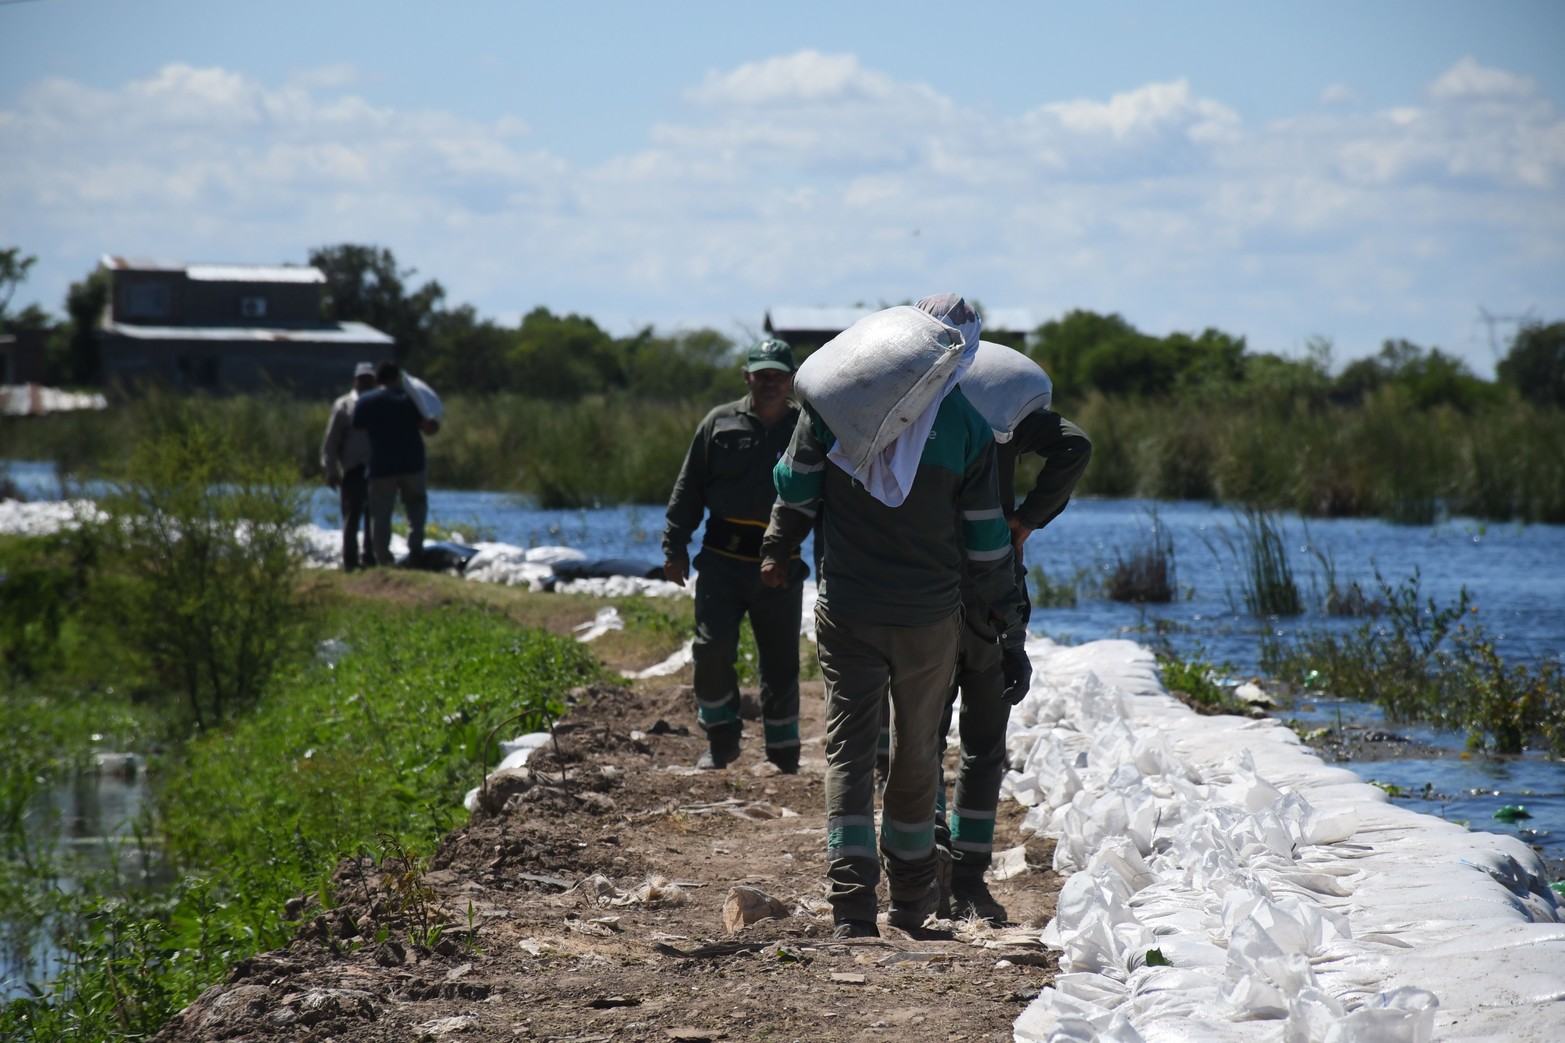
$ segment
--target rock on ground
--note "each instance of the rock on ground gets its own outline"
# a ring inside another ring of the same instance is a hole
[[[916,940],[882,923],[882,939],[834,941],[823,893],[824,841],[821,701],[819,683],[807,687],[801,715],[805,741],[801,772],[793,777],[766,772],[754,723],[739,762],[720,772],[691,770],[703,747],[688,687],[592,688],[575,693],[576,707],[557,728],[558,745],[541,748],[465,826],[446,836],[426,867],[348,860],[336,870],[336,907],[327,912],[311,899],[293,903],[301,928],[289,947],[245,960],[159,1034],[161,1043],[458,1040],[933,1040],[1010,1040],[1014,1017],[1054,974],[1055,958],[1037,943],[1038,930],[1052,913],[1060,880],[1051,870],[1052,843],[1016,834],[1022,808],[1003,808],[997,846],[1027,845],[992,889],[1020,926],[1005,930],[957,923],[950,940]]]

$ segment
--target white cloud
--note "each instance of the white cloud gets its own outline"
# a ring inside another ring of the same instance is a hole
[[[748,107],[864,101],[883,102],[898,93],[897,85],[888,77],[862,69],[853,54],[829,55],[806,49],[793,55],[743,65],[727,72],[710,71],[700,86],[687,91],[688,99],[700,105],[744,106]]]
[[[1511,98],[1533,96],[1536,92],[1536,85],[1530,80],[1501,70],[1480,65],[1468,55],[1461,59],[1432,83],[1427,90],[1431,97],[1443,100],[1478,98]]]
[[[1406,104],[1367,112],[1341,84],[1324,87],[1317,108],[1264,125],[1246,126],[1233,102],[1203,96],[1185,79],[1141,85],[1104,98],[1057,99],[1018,113],[972,111],[927,84],[896,80],[847,56],[806,51],[709,73],[637,140],[591,165],[575,164],[532,137],[526,110],[495,120],[386,106],[363,94],[354,69],[305,70],[272,85],[231,70],[172,65],[114,91],[40,79],[0,113],[0,235],[39,256],[55,285],[37,291],[51,308],[102,252],[203,260],[302,261],[309,247],[348,241],[380,244],[487,315],[516,315],[537,304],[630,322],[673,321],[693,315],[751,318],[771,304],[899,300],[944,287],[970,293],[992,307],[1027,307],[1042,319],[1072,306],[1119,312],[1149,329],[1213,325],[1246,335],[1256,350],[1282,350],[1317,332],[1336,336],[1343,356],[1375,350],[1381,337],[1399,336],[1460,350],[1443,332],[1468,327],[1475,302],[1504,309],[1519,295],[1565,313],[1565,117],[1530,82],[1463,59]]]
[[[1349,86],[1339,83],[1332,83],[1323,88],[1319,96],[1319,101],[1325,105],[1347,105],[1356,104],[1359,100],[1357,94]]]
[[[1168,83],[1157,83],[1114,95],[1106,103],[1089,100],[1082,100],[1046,105],[1043,110],[1054,115],[1066,129],[1081,133],[1106,133],[1120,139],[1172,129],[1183,131],[1194,140],[1216,141],[1231,137],[1240,124],[1239,117],[1229,108],[1211,100],[1193,97],[1188,80],[1181,79]]]

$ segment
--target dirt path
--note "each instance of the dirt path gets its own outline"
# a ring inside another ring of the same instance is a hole
[[[800,775],[782,777],[761,760],[754,723],[741,761],[720,773],[689,769],[703,748],[687,687],[585,689],[551,746],[535,751],[526,770],[490,790],[492,808],[447,837],[423,874],[396,865],[345,864],[338,872],[338,907],[303,906],[300,934],[289,947],[244,961],[159,1035],[165,1043],[229,1040],[276,1041],[551,1040],[555,1041],[704,1040],[1010,1040],[1013,1019],[1054,973],[1055,957],[1036,945],[1038,929],[1052,913],[1060,881],[1051,870],[1052,843],[1028,839],[1026,872],[990,885],[1020,927],[997,930],[974,923],[957,924],[950,941],[915,941],[882,923],[882,939],[835,941],[824,893],[822,702],[818,683],[806,687],[802,717],[804,753]],[[776,898],[780,914],[729,932],[723,912],[732,888],[743,886]],[[1021,845],[1019,806],[1002,807],[996,846]]]

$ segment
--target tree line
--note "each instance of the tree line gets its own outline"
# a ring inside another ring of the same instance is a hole
[[[712,328],[659,335],[650,325],[628,336],[614,337],[586,316],[536,307],[512,327],[481,316],[471,304],[451,304],[438,280],[419,281],[415,270],[400,266],[390,248],[340,243],[312,249],[307,260],[326,275],[322,320],[364,322],[394,337],[396,361],[446,392],[481,395],[505,392],[570,403],[605,391],[653,401],[714,401],[736,393],[734,374],[744,346]],[[1537,405],[1565,408],[1565,321],[1521,326],[1491,381],[1478,377],[1455,355],[1400,339],[1388,339],[1376,355],[1350,362],[1335,374],[1330,340],[1313,337],[1303,359],[1248,351],[1245,338],[1216,329],[1159,336],[1138,330],[1120,315],[1075,310],[1039,325],[1027,350],[1051,375],[1061,402],[1094,394],[1156,402],[1194,393],[1352,406],[1385,387],[1398,388],[1419,408],[1449,407],[1466,412],[1502,403],[1511,391]],[[91,387],[101,380],[96,329],[108,299],[108,274],[97,269],[69,287],[61,320],[33,304],[13,313],[6,307],[36,259],[16,247],[0,250],[0,332],[31,332],[45,342],[48,383]]]

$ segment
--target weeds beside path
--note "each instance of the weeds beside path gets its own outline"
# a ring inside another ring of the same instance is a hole
[[[398,1041],[446,1036],[477,1040],[1009,1040],[1015,1016],[1053,977],[1056,957],[1037,945],[1038,928],[1051,915],[1059,885],[1048,840],[1029,838],[1026,873],[991,886],[1021,926],[1007,931],[960,924],[951,941],[915,941],[886,926],[882,940],[836,942],[821,895],[824,863],[822,709],[818,682],[808,686],[801,715],[806,747],[799,776],[770,775],[753,741],[737,764],[714,774],[688,770],[702,748],[687,687],[664,683],[633,689],[598,685],[579,691],[553,745],[536,751],[524,772],[489,791],[495,809],[448,835],[427,864],[359,860],[338,868],[335,904],[300,903],[301,932],[288,947],[245,961],[158,1035],[164,1043],[203,1043],[220,1039]],[[778,899],[787,913],[729,933],[723,916],[730,889],[743,884]],[[998,844],[1018,846],[1022,807],[1002,808]]]

